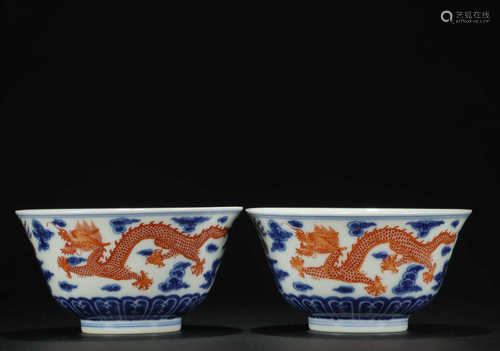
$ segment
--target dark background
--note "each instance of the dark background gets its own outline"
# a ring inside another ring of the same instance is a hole
[[[324,8],[286,3],[278,5],[185,4],[185,8],[147,3],[133,3],[4,1],[2,11],[5,37],[2,87],[2,221],[4,230],[0,295],[7,305],[3,331],[36,330],[51,326],[79,326],[76,319],[62,310],[51,300],[28,241],[13,210],[32,208],[215,206],[219,205],[262,206],[468,208],[474,211],[461,232],[444,286],[432,306],[420,313],[423,321],[443,320],[442,333],[427,330],[437,343],[451,330],[460,338],[469,333],[473,343],[480,339],[474,331],[487,328],[499,307],[496,296],[498,237],[495,225],[498,214],[499,183],[498,148],[500,125],[498,118],[498,14],[490,2],[424,4],[410,2],[388,5],[355,3],[351,9],[340,5]],[[188,316],[190,323],[218,324],[239,329],[252,342],[247,330],[265,325],[304,324],[306,319],[281,300],[264,259],[264,254],[247,214],[242,213],[235,223],[215,285],[207,301]],[[490,24],[447,24],[440,21],[441,10],[489,10]],[[267,334],[293,335],[295,329],[271,330]],[[463,329],[448,329],[451,322],[466,325]],[[18,343],[40,340],[17,336]],[[29,313],[31,323],[20,321]]]

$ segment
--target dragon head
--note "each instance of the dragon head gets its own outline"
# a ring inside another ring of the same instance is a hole
[[[330,227],[327,228],[323,226],[315,225],[313,231],[309,233],[305,233],[303,230],[296,228],[295,233],[300,243],[300,247],[299,251],[303,254],[307,252],[311,254],[316,253],[334,253],[338,255],[342,255],[342,251],[346,249],[345,247],[340,247],[339,242],[339,233]]]
[[[88,223],[84,219],[81,224],[78,220],[74,229],[70,231],[69,235],[67,237],[71,243],[74,248],[77,248],[83,251],[92,251],[98,248],[102,248],[105,246],[109,245],[109,243],[102,243],[102,237],[99,230],[93,222]]]

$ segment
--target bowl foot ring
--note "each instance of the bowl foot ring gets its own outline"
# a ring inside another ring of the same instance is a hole
[[[153,320],[123,320],[107,321],[85,320],[81,320],[81,327],[82,333],[93,334],[136,334],[159,333],[175,332],[181,330],[181,318]]]
[[[403,332],[408,329],[408,318],[376,319],[343,319],[325,318],[309,317],[309,329],[313,331],[339,333],[388,333]]]

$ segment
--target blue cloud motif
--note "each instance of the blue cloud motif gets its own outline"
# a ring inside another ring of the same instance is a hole
[[[171,219],[180,225],[185,233],[189,233],[193,232],[196,228],[197,225],[206,221],[210,220],[210,217],[197,216],[195,217],[175,217]]]
[[[153,249],[144,249],[139,251],[136,253],[143,256],[149,256],[153,253]]]
[[[377,259],[384,259],[389,255],[386,252],[382,251],[374,253],[373,252],[372,256]]]
[[[275,265],[278,261],[274,259],[272,259],[268,257],[272,272],[275,278],[277,283],[280,290],[282,289],[281,285],[281,281],[283,281],[288,275],[289,277],[289,273],[283,270],[276,268],[275,269]]]
[[[50,282],[51,278],[55,275],[51,271],[42,269],[42,272],[43,276],[47,283]]]
[[[451,224],[453,227],[457,227],[459,223],[459,220],[456,220],[451,223]]]
[[[208,289],[211,285],[215,278],[218,266],[219,266],[221,259],[219,258],[213,261],[212,266],[210,271],[205,272],[203,276],[206,281],[206,282],[199,286],[203,289]]]
[[[124,217],[121,217],[110,220],[110,224],[114,233],[117,234],[123,234],[126,230],[128,225],[135,223],[140,222],[140,219],[131,219]]]
[[[267,235],[264,227],[261,220],[259,220],[256,222],[256,226],[258,231],[262,236],[263,237],[265,237]]]
[[[66,227],[66,225],[67,225],[65,221],[61,219],[54,219],[51,223],[59,227]]]
[[[420,270],[424,269],[424,266],[420,265],[410,265],[403,274],[401,279],[397,285],[392,289],[393,294],[401,295],[406,293],[415,292],[422,290],[421,286],[416,285],[416,281],[418,277],[418,274]]]
[[[214,244],[210,243],[212,244],[207,245],[206,247],[206,251],[210,253],[215,252],[218,250],[218,246]]]
[[[158,285],[159,289],[164,292],[168,292],[173,290],[177,290],[190,287],[190,286],[181,279],[184,277],[186,268],[192,264],[189,262],[177,262],[170,271],[167,279],[163,282]]]
[[[354,292],[355,289],[351,286],[340,286],[338,287],[331,290],[333,290],[343,294],[348,294]]]
[[[289,224],[294,227],[298,228],[302,228],[303,227],[303,223],[297,220],[292,220],[288,221],[288,223]]]
[[[224,216],[219,218],[218,217],[217,222],[222,224],[226,222],[228,220],[228,216]]]
[[[296,290],[304,292],[305,291],[311,290],[314,288],[309,285],[301,282],[293,282],[293,286]]]
[[[43,261],[39,260],[39,263],[42,269],[42,272],[43,276],[47,283],[49,282],[54,274],[48,270],[43,269]]]
[[[289,273],[283,270],[274,268],[273,267],[274,275],[278,281],[283,281],[288,275],[289,277]]]
[[[49,230],[44,228],[42,224],[37,220],[33,218],[32,224],[33,230],[32,228],[32,233],[34,237],[38,240],[38,250],[41,251],[45,251],[49,249],[49,242],[51,238],[54,234],[53,232]]]
[[[452,249],[448,246],[445,246],[441,251],[441,255],[444,256],[448,254],[451,250]]]
[[[439,226],[445,223],[441,220],[437,221],[433,220],[419,220],[421,221],[409,222],[405,223],[409,225],[410,225],[413,229],[417,231],[420,238],[423,238],[427,236],[432,228]]]
[[[26,220],[22,220],[24,221],[22,222],[29,239],[31,239],[32,235],[29,224],[28,224]]]
[[[109,284],[101,287],[101,291],[102,290],[110,292],[114,292],[119,291],[121,290],[121,286],[118,284]]]
[[[348,231],[351,236],[358,237],[362,236],[364,233],[365,229],[366,229],[377,224],[373,222],[356,221],[352,221],[348,223],[347,222]]]
[[[437,284],[433,286],[432,287],[433,290],[436,291],[439,289],[442,284],[443,280],[447,270],[449,260],[448,260],[444,263],[442,271],[438,273],[434,276],[434,280],[435,280]]]
[[[81,263],[87,261],[87,259],[80,257],[74,256],[70,256],[72,257],[67,258],[67,261],[70,266],[76,266]]]
[[[60,281],[58,284],[61,289],[67,291],[67,292],[71,292],[72,290],[77,288],[79,286],[71,284],[64,281]]]
[[[286,251],[286,242],[289,238],[293,236],[293,233],[282,229],[280,225],[276,222],[270,219],[269,224],[270,231],[267,234],[272,238],[273,242],[271,248],[271,252],[278,251]]]

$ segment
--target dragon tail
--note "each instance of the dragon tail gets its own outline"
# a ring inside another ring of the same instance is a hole
[[[441,245],[441,244],[445,244],[445,245],[454,243],[457,237],[457,234],[453,234],[447,231],[443,231],[430,241],[426,246],[430,254],[431,253],[438,248],[437,247]]]
[[[217,226],[212,226],[203,230],[197,235],[195,237],[196,242],[197,240],[198,246],[199,247],[201,247],[205,241],[206,242],[209,238],[215,238],[213,239],[221,238],[227,235],[227,227],[221,228],[223,227]]]

